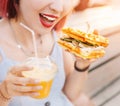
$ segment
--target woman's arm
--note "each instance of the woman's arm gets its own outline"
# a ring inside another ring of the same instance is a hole
[[[3,101],[0,96],[0,106],[8,106],[8,102]]]
[[[11,98],[9,98],[5,97],[5,94],[4,94],[6,91],[6,89],[3,84],[0,83],[0,106],[8,106],[9,102]]]
[[[65,85],[63,91],[69,99],[73,102],[78,98],[80,94],[83,90],[87,77],[87,73],[88,73],[87,71],[83,72],[79,72],[74,69],[74,61],[73,56],[69,53],[65,51],[64,51],[63,55],[64,54],[65,69],[66,75],[66,80]],[[81,62],[82,63],[77,63],[77,66],[81,65],[81,68],[83,68],[89,65],[87,64],[89,63],[85,63],[85,64]]]

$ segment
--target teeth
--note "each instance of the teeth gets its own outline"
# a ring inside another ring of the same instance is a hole
[[[42,14],[43,17],[50,21],[55,21],[56,18],[50,17]]]

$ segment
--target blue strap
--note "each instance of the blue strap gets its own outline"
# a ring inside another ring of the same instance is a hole
[[[55,43],[58,39],[57,32],[54,30],[52,30],[52,32],[54,37]]]

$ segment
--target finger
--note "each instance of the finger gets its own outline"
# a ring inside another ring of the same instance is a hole
[[[34,79],[22,77],[15,76],[14,74],[10,73],[9,74],[9,75],[7,79],[9,79],[12,83],[17,85],[21,85],[34,84],[39,84],[40,82],[40,80],[38,79]]]
[[[24,66],[15,66],[11,68],[9,72],[10,72],[18,76],[21,76],[21,72],[24,71],[28,71],[34,69],[32,67]]]
[[[40,90],[44,87],[40,86],[27,86],[15,85],[12,84],[11,86],[15,91],[24,92],[31,92]]]
[[[32,92],[24,92],[14,91],[14,96],[29,96],[33,97],[41,95],[40,94],[40,93],[36,91]]]
[[[96,29],[94,29],[93,34],[94,34],[98,35],[99,33],[100,32]]]
[[[90,59],[91,64],[92,63],[96,61],[98,59]]]
[[[81,56],[76,56],[75,54],[75,58],[80,61],[89,61],[89,59],[80,57]]]
[[[9,90],[7,90],[9,94],[9,95],[14,96],[34,96],[32,97],[40,95],[40,94],[36,92],[41,89],[43,88],[39,86],[40,87],[37,86],[32,88],[28,88],[23,86],[18,86],[11,83],[10,82],[7,86],[7,89]]]
[[[22,92],[24,93],[19,93],[20,96],[29,96],[33,97],[40,96],[40,93],[38,92]]]
[[[70,52],[70,50],[66,49],[65,50],[66,52]]]

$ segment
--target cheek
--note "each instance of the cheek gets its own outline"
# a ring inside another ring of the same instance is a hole
[[[31,5],[35,10],[39,10],[45,7],[49,4],[50,4],[51,0],[29,0],[31,1]]]
[[[66,0],[66,2],[64,4],[64,13],[68,14],[69,13],[73,10],[75,6],[74,7],[73,0],[71,3],[71,0],[69,0],[69,2]]]
[[[73,2],[75,8],[78,4],[79,4],[81,0],[75,0]]]

